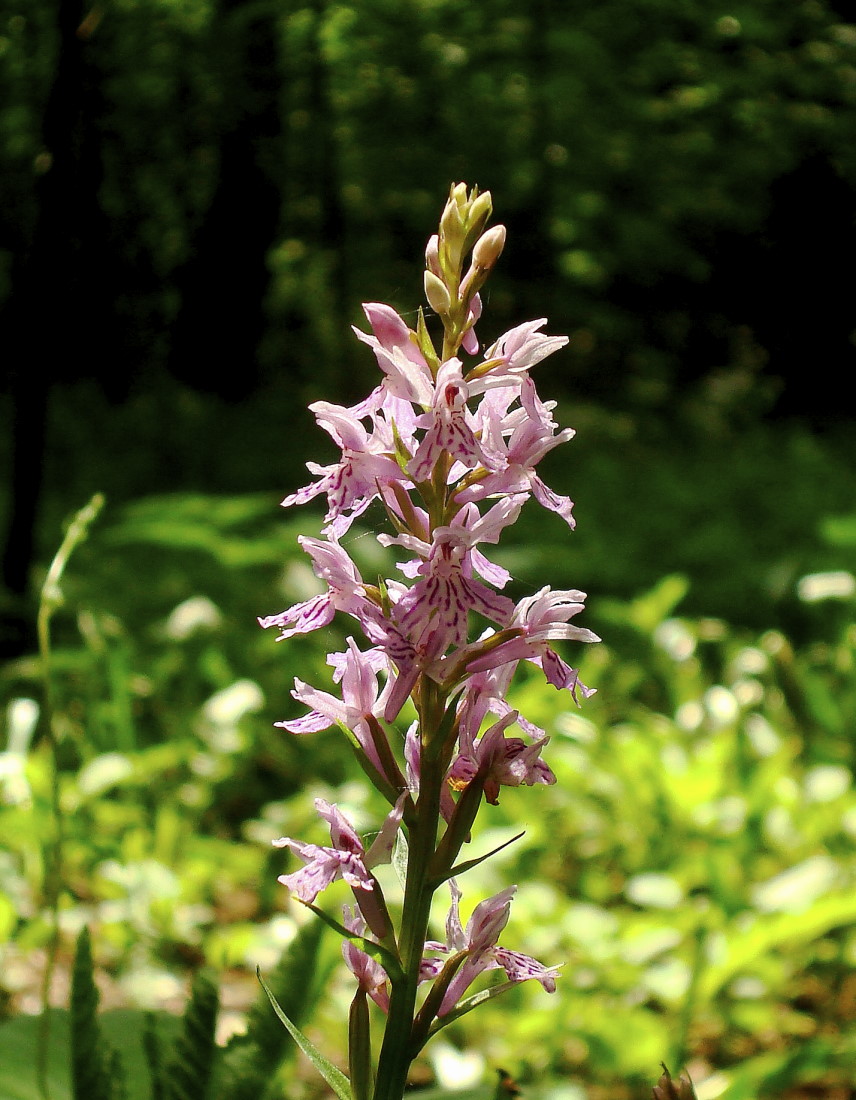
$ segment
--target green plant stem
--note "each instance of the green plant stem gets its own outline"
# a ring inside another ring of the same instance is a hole
[[[399,940],[399,951],[404,978],[392,984],[389,1009],[379,1059],[373,1100],[401,1100],[413,1054],[412,1038],[420,968],[427,934],[432,900],[437,884],[430,872],[435,858],[440,817],[440,800],[447,762],[440,741],[448,695],[424,674],[419,681],[418,704],[421,745],[420,770],[420,792],[408,838],[409,853]],[[437,462],[432,479],[430,499],[426,499],[429,521],[428,539],[433,538],[433,529],[449,521],[446,513],[449,505],[448,478],[451,457],[445,453]],[[444,319],[443,362],[455,355],[460,347],[461,336],[458,322],[449,317]]]
[[[428,872],[435,853],[440,815],[440,800],[443,778],[443,768],[438,746],[432,742],[441,726],[446,697],[424,676],[421,685],[420,728],[422,732],[422,754],[419,797],[415,809],[414,823],[410,833],[407,871],[399,941],[399,951],[404,974],[402,979],[392,985],[388,1016],[378,1063],[374,1100],[402,1100],[412,1055],[411,1035],[415,1010],[420,967],[427,933],[434,887]]]
[[[43,891],[50,917],[51,931],[41,989],[42,1009],[36,1055],[36,1067],[39,1091],[44,1100],[50,1097],[47,1077],[50,1036],[50,997],[60,940],[59,906],[63,874],[64,827],[62,814],[58,744],[54,727],[54,692],[51,659],[50,623],[54,613],[63,603],[60,581],[73,550],[86,538],[89,528],[104,505],[104,497],[99,492],[73,518],[57,553],[51,563],[41,589],[37,618],[37,634],[44,693],[44,727],[51,757],[51,775],[50,798],[52,830],[43,850],[45,865]]]

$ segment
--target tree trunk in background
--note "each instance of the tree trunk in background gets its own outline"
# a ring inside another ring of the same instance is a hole
[[[544,300],[545,289],[550,290],[557,282],[553,261],[554,251],[546,245],[550,240],[550,219],[555,210],[553,174],[548,158],[548,148],[556,139],[553,105],[554,88],[544,77],[553,71],[550,43],[552,33],[554,6],[551,0],[534,0],[527,8],[528,26],[524,62],[529,84],[528,91],[531,115],[531,127],[526,154],[534,168],[526,205],[515,213],[513,233],[510,242],[510,254],[521,293],[515,305],[523,312],[535,316],[553,312]],[[501,205],[501,192],[496,197]]]
[[[250,393],[258,379],[257,350],[265,330],[265,299],[269,281],[268,250],[276,239],[279,224],[281,179],[284,173],[279,101],[283,86],[278,47],[279,34],[272,7],[236,0],[222,0],[212,29],[213,47],[220,59],[224,125],[219,137],[219,176],[212,202],[193,244],[191,259],[176,276],[182,304],[173,330],[170,357],[170,373],[196,388],[236,400]]]
[[[806,156],[791,173],[775,181],[770,190],[772,207],[760,241],[748,255],[754,271],[743,257],[744,301],[754,294],[755,309],[749,322],[784,383],[773,412],[778,415],[811,418],[818,424],[852,419],[852,399],[845,398],[845,380],[852,371],[856,327],[854,321],[852,264],[856,241],[852,188],[846,184],[826,157],[819,154]],[[735,300],[731,315],[737,314],[739,306]]]
[[[342,321],[347,316],[348,302],[347,266],[344,254],[346,220],[341,201],[341,179],[334,136],[336,120],[331,98],[330,75],[323,49],[323,34],[327,11],[327,0],[311,0],[315,18],[315,49],[310,58],[310,71],[308,109],[311,117],[315,122],[307,174],[309,185],[318,202],[318,216],[309,239],[313,246],[329,256],[329,306],[332,316],[338,320],[331,331],[333,336],[332,346],[324,349],[335,358],[342,345],[342,333],[348,331]],[[341,388],[342,379],[334,364],[328,364],[326,369],[333,383]]]
[[[43,471],[49,399],[53,383],[84,368],[85,374],[100,369],[100,352],[108,352],[112,300],[106,292],[106,226],[97,201],[102,170],[99,137],[95,123],[101,106],[98,74],[91,64],[89,41],[98,21],[81,0],[63,0],[58,11],[58,50],[55,73],[42,124],[43,150],[34,163],[36,212],[32,234],[20,240],[13,262],[13,289],[5,308],[4,326],[10,360],[8,383],[13,416],[9,514],[3,552],[3,579],[13,603],[0,619],[0,653],[10,656],[26,651],[34,642],[34,609],[28,592]]]
[[[354,378],[343,365],[349,358],[346,348],[351,339],[345,322],[349,308],[347,218],[342,202],[343,175],[339,157],[337,130],[339,122],[332,92],[331,60],[328,56],[328,0],[310,0],[301,17],[300,45],[289,60],[289,140],[295,150],[293,173],[283,183],[284,206],[282,228],[283,238],[299,243],[302,258],[294,267],[299,286],[292,284],[286,306],[277,322],[288,327],[289,347],[285,347],[280,332],[276,336],[303,404],[336,392],[346,404]]]

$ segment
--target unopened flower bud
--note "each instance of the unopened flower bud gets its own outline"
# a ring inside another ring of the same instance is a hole
[[[370,1023],[367,997],[369,992],[360,984],[351,1004],[349,1015],[349,1064],[351,1087],[355,1096],[370,1096],[373,1083],[372,1078]],[[362,978],[366,982],[371,979]]]
[[[493,267],[503,250],[506,238],[506,228],[502,225],[496,225],[481,236],[474,247],[472,257],[474,266],[483,270],[488,270]]]
[[[462,182],[452,186],[450,193],[450,202],[453,201],[460,207],[464,206],[467,201],[467,188],[466,183]]]
[[[462,246],[465,235],[464,223],[461,210],[454,201],[450,200],[445,207],[440,222],[440,233],[443,239],[450,247],[456,251]]]
[[[424,273],[424,284],[425,294],[429,304],[434,311],[439,314],[448,314],[451,308],[451,300],[448,289],[439,277],[429,270]]]
[[[470,204],[468,215],[468,228],[477,228],[479,232],[490,217],[492,210],[492,199],[489,191],[485,191],[477,196]]]
[[[479,280],[478,286],[484,282],[486,271],[476,268],[475,264],[471,264],[466,274],[459,287],[459,297],[461,301],[467,301],[471,294],[474,293],[473,287],[477,280]]]
[[[439,238],[436,233],[430,237],[426,247],[425,257],[427,269],[440,278],[441,272],[439,257]]]

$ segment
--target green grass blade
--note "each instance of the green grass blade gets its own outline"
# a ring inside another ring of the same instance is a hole
[[[61,801],[59,751],[54,722],[54,673],[52,665],[51,621],[55,612],[63,603],[61,580],[70,556],[78,545],[86,539],[89,529],[104,505],[104,496],[97,494],[73,517],[58,551],[51,563],[40,591],[37,618],[37,634],[45,701],[45,715],[44,728],[51,754],[51,823],[44,847],[44,892],[51,920],[51,933],[41,987],[42,1017],[36,1053],[37,1072],[41,1095],[48,1100],[47,1070],[51,1017],[49,1002],[60,941],[59,907],[64,875],[64,837],[65,827]]]

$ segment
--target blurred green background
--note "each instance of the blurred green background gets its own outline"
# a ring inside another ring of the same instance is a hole
[[[526,990],[467,1018],[425,1071],[425,1080],[467,1079],[462,1052],[514,1070],[526,1087],[568,1099],[648,1096],[660,1059],[689,1059],[701,1097],[852,1097],[856,1006],[853,575],[856,570],[853,433],[856,25],[846,3],[676,0],[484,0],[362,0],[358,3],[215,0],[3,0],[0,4],[0,310],[5,341],[0,395],[3,567],[0,620],[6,736],[0,780],[0,1012],[33,1012],[49,925],[43,891],[52,770],[34,633],[37,593],[68,517],[100,490],[108,503],[69,567],[54,628],[55,724],[69,834],[62,908],[67,939],[86,921],[113,1004],[175,1005],[188,972],[204,959],[221,970],[240,1013],[258,961],[270,966],[299,923],[275,881],[285,857],[266,848],[273,835],[313,833],[312,794],[338,798],[369,825],[377,809],[335,734],[286,739],[271,723],[297,711],[288,694],[293,675],[324,684],[324,653],[341,642],[344,628],[279,648],[254,622],[313,590],[295,536],[317,530],[318,515],[279,513],[277,502],[334,452],[304,407],[312,400],[358,401],[376,382],[374,357],[351,334],[363,300],[389,301],[411,319],[421,300],[421,255],[452,181],[488,188],[510,239],[487,295],[481,341],[536,316],[571,345],[538,367],[538,389],[579,436],[545,463],[544,479],[576,501],[576,533],[531,506],[500,551],[518,596],[546,583],[590,592],[586,623],[607,640],[585,654],[584,676],[599,692],[580,714],[535,681],[518,686],[521,709],[550,730],[557,788],[510,793],[485,818],[484,848],[526,819],[526,840],[473,876],[469,897],[520,880],[512,932],[522,950],[568,963],[558,999]],[[348,546],[366,570],[382,567],[367,524]],[[334,1034],[346,987],[335,982],[323,1034]],[[312,1094],[308,1074],[288,1095]]]

